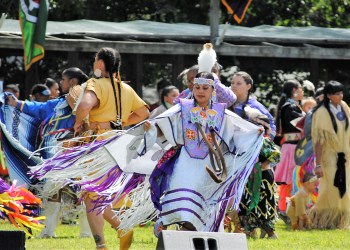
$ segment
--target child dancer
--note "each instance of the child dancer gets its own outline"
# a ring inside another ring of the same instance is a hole
[[[307,205],[310,199],[310,195],[315,188],[318,182],[316,175],[307,173],[303,176],[302,185],[298,192],[293,196],[292,196],[288,202],[287,209],[287,214],[291,221],[292,228],[293,230],[302,229],[307,228],[305,229],[310,229],[311,222],[307,214]]]

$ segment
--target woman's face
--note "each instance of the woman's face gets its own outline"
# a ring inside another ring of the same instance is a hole
[[[59,95],[60,94],[59,87],[58,83],[56,83],[52,86],[51,86],[50,90],[51,94],[50,93],[50,98],[57,98]]]
[[[72,79],[68,78],[68,76],[64,75],[62,75],[62,80],[60,81],[61,87],[63,93],[68,93],[70,88],[72,87],[72,82],[71,84]]]
[[[179,94],[179,90],[178,89],[174,89],[170,91],[167,96],[164,96],[164,101],[165,101],[170,104],[173,105],[173,103],[175,99]]]
[[[207,105],[208,104],[211,97],[213,91],[213,87],[211,85],[207,84],[194,84],[193,91],[194,96],[198,104],[203,107]]]
[[[293,94],[293,99],[297,101],[299,101],[303,99],[304,94],[302,86],[299,84],[297,88],[294,89]]]
[[[327,96],[330,100],[332,104],[336,105],[340,104],[343,99],[343,91],[338,91],[340,92],[337,92],[333,94],[327,94]]]
[[[248,94],[248,92],[251,88],[252,86],[251,84],[247,84],[244,80],[242,76],[238,76],[236,75],[232,78],[231,85],[231,89],[235,94],[237,97],[238,98],[243,99],[241,98],[246,98]]]

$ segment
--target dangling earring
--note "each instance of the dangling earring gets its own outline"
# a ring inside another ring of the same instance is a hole
[[[300,95],[296,92],[294,93],[293,94],[294,99],[295,98],[299,96]]]
[[[102,71],[101,70],[97,68],[97,69],[94,70],[94,75],[98,78],[100,78],[102,74]]]
[[[216,102],[217,97],[216,94],[216,90],[214,89],[212,93],[211,100],[212,102]]]

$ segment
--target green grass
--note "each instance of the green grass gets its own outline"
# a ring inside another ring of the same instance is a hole
[[[276,232],[279,238],[275,240],[263,239],[248,239],[248,243],[249,249],[266,249],[271,250],[276,249],[280,250],[287,249],[300,249],[304,250],[315,249],[350,249],[350,231],[342,230],[321,230],[299,231],[291,231],[290,227],[285,226],[282,221],[279,221],[276,226]],[[43,239],[31,238],[26,241],[26,250],[56,249],[73,250],[81,250],[85,249],[89,250],[93,250],[95,245],[92,238],[79,238],[79,226],[59,225],[56,231],[56,233],[59,237],[55,239]],[[143,249],[141,250],[155,249],[157,241],[153,234],[153,226],[147,227],[137,227],[134,231],[134,240],[131,249]],[[106,240],[109,249],[119,249],[119,241],[117,238],[116,232],[106,224],[105,229]],[[0,230],[16,230],[13,226],[8,223],[0,222]]]

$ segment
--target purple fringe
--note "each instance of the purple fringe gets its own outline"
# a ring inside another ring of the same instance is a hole
[[[103,212],[106,207],[115,202],[117,202],[123,198],[127,195],[140,184],[144,181],[145,175],[134,173],[125,173],[118,167],[120,166],[115,166],[105,175],[98,178],[94,180],[81,183],[81,189],[86,192],[85,194],[94,192],[98,194],[98,196],[93,202],[94,206],[90,211],[97,211],[97,213]],[[124,188],[113,194],[106,192],[114,183],[125,180],[129,177],[131,177],[127,182],[123,184]],[[80,199],[84,199],[83,195]]]
[[[10,185],[7,183],[1,178],[0,179],[0,193],[3,193],[10,189]]]
[[[54,170],[62,170],[70,167],[76,163],[82,156],[92,153],[101,147],[115,140],[120,137],[120,134],[100,141],[96,141],[81,146],[77,146],[69,149],[54,157],[44,162],[39,170],[29,172],[30,178],[35,178],[42,179],[49,171]]]

